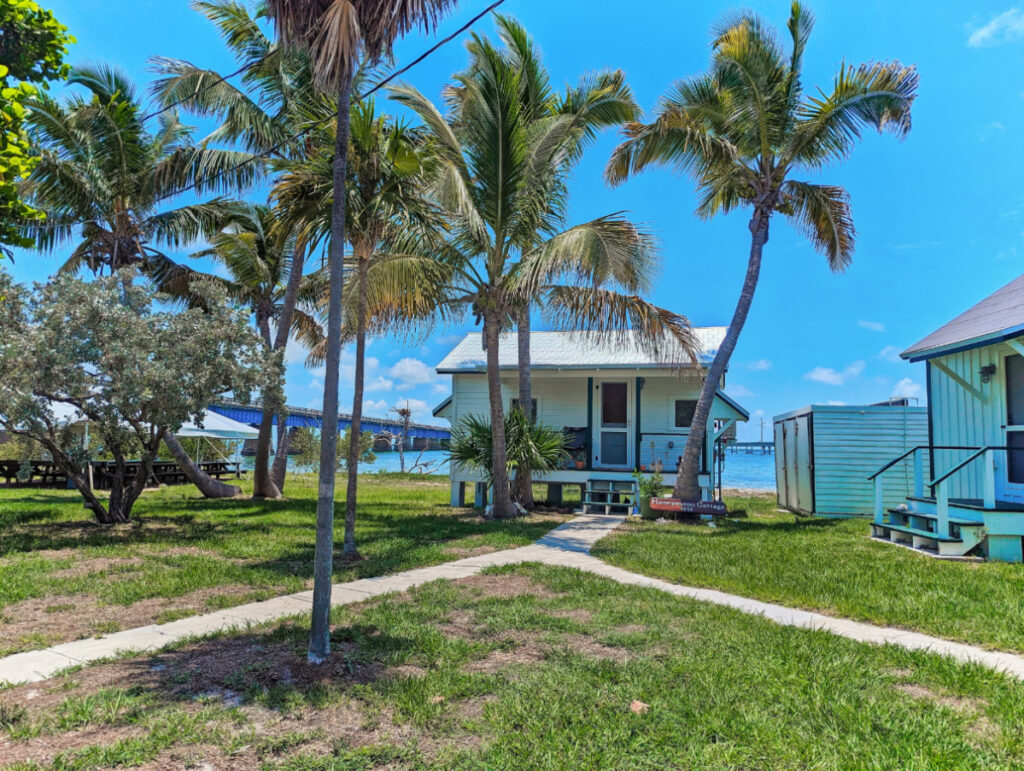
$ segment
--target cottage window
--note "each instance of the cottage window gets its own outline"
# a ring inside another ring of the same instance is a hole
[[[697,400],[676,400],[674,404],[675,424],[675,428],[690,428],[692,423],[697,404]]]

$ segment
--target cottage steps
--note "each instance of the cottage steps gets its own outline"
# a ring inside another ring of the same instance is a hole
[[[583,495],[583,514],[596,513],[608,515],[617,514],[630,514],[638,497],[635,480],[617,480],[593,478],[588,480]]]
[[[968,554],[984,541],[987,531],[983,522],[953,516],[949,517],[948,532],[944,533],[938,531],[938,515],[932,512],[920,511],[913,508],[888,509],[889,521],[880,524],[871,523],[872,538],[905,546],[937,556],[946,557],[961,557]]]

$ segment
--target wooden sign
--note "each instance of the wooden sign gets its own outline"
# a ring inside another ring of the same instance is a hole
[[[686,502],[673,498],[652,498],[650,504],[652,510],[667,511],[688,514],[726,515],[727,509],[722,501],[708,501]]]

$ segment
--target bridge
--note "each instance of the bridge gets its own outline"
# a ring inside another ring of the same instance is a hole
[[[774,448],[774,443],[765,441],[752,441],[748,442],[732,442],[727,445],[728,450],[733,453],[738,453],[743,452],[746,454],[773,454]]]
[[[371,432],[376,438],[376,449],[388,449],[395,446],[403,430],[403,420],[396,418],[383,418],[364,416],[361,421],[361,430]],[[441,443],[450,439],[451,431],[447,427],[410,422],[406,437],[406,449],[427,449],[440,447]],[[210,410],[236,421],[257,427],[263,418],[263,407],[258,401],[248,404],[225,400],[210,405]],[[287,414],[285,425],[288,429],[307,428],[321,429],[323,425],[323,414],[320,410],[287,406],[284,410]],[[352,415],[339,412],[338,422],[339,432],[351,427]],[[275,415],[274,426],[278,422]]]

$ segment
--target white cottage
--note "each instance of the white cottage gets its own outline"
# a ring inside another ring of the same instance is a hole
[[[703,376],[725,334],[724,326],[694,329],[702,345],[701,368],[677,365],[678,358],[656,361],[627,335],[625,341],[614,344],[582,332],[535,332],[531,334],[532,392],[538,421],[565,430],[573,439],[570,445],[573,456],[567,467],[540,480],[548,484],[549,500],[561,501],[562,485],[579,485],[584,499],[605,512],[625,508],[635,471],[651,473],[660,465],[666,484],[671,484],[687,438]],[[436,367],[439,374],[452,374],[453,394],[434,410],[434,416],[449,420],[454,428],[466,415],[489,416],[485,353],[480,333],[469,333]],[[748,413],[719,389],[705,433],[702,481],[704,500],[711,500],[717,483],[714,459],[716,445],[735,422],[748,420]],[[506,411],[514,405],[518,392],[517,340],[515,332],[502,335],[499,348],[503,403]],[[452,506],[466,505],[466,483],[473,485],[475,505],[482,505],[485,493],[481,477],[466,469],[451,469]]]
[[[926,363],[928,402],[929,445],[917,447],[883,467],[875,475],[875,515],[873,536],[942,556],[981,554],[993,559],[1021,562],[1024,539],[1024,276],[1020,276],[902,353],[904,360]],[[885,478],[907,464],[913,466],[914,492],[900,508],[886,510],[883,504]]]

